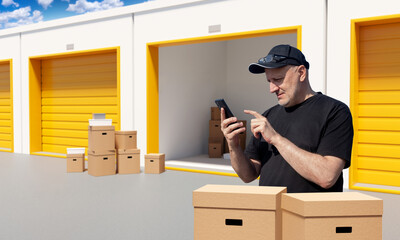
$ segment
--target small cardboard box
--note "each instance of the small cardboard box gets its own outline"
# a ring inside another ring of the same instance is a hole
[[[137,131],[116,131],[115,134],[115,139],[116,149],[137,149]]]
[[[150,154],[146,154],[145,157],[145,173],[155,174],[159,174],[165,172],[165,154],[163,153],[152,153]]]
[[[91,153],[101,151],[99,152],[111,151],[109,152],[115,151],[115,127],[113,126],[89,126],[88,133],[88,153],[91,152]]]
[[[283,220],[283,240],[290,240],[294,239],[299,240],[340,240],[344,239],[349,240],[382,240],[382,226],[383,200],[356,192],[341,192],[339,193],[301,193],[283,194],[282,198]]]
[[[85,168],[85,154],[83,153],[79,154],[67,154],[67,171],[68,173],[73,172],[84,172]]]
[[[259,240],[257,239],[281,240],[281,212],[280,208],[281,200],[281,194],[286,192],[286,187],[247,186],[217,185],[206,185],[193,192],[194,220],[194,239],[199,240],[246,239]]]
[[[116,174],[116,160],[115,149],[114,152],[110,153],[111,152],[106,152],[97,154],[93,154],[89,153],[88,158],[88,174],[94,176],[101,176],[112,175]]]
[[[220,121],[221,119],[221,115],[220,117],[221,112],[219,108],[220,107],[211,107],[211,120],[218,120]]]
[[[221,130],[221,121],[219,120],[209,120],[209,137],[216,137],[223,138],[224,136]]]
[[[223,153],[223,143],[209,143],[208,146],[208,152],[209,158],[221,158]]]
[[[138,149],[118,149],[117,160],[117,172],[120,174],[131,174],[140,173],[140,150]]]

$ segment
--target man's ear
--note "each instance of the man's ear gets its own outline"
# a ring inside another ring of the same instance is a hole
[[[300,65],[298,68],[298,73],[300,76],[300,81],[303,82],[306,78],[307,74],[307,70],[304,65]]]

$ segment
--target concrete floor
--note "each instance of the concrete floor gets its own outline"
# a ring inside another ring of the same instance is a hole
[[[66,159],[0,152],[0,239],[4,240],[47,239],[119,239],[158,240],[167,239],[182,240],[193,239],[193,218],[192,191],[206,184],[222,184],[245,185],[238,177],[232,177],[167,170],[164,174],[157,175],[144,174],[118,175],[99,177],[92,177],[86,173],[66,173]],[[400,235],[399,223],[400,217],[400,199],[399,195],[364,192],[384,199],[383,240],[398,240]],[[258,185],[258,181],[254,181],[249,185]]]

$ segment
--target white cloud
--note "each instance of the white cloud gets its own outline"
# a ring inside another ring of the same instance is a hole
[[[31,9],[28,5],[28,7],[20,8],[11,12],[1,12],[0,15],[0,28],[7,28],[30,24],[43,21],[43,16],[41,12],[37,10],[33,11],[33,13],[31,13]]]
[[[46,8],[55,0],[37,0],[38,4],[41,5],[44,9],[48,9]]]
[[[14,5],[15,7],[19,7],[19,4],[15,2],[12,0],[2,0],[2,5],[6,7],[11,6],[9,5]]]
[[[120,7],[124,5],[123,1],[117,0],[104,0],[100,2],[96,1],[92,2],[88,2],[87,0],[78,0],[73,4],[69,4],[67,11],[69,11],[79,13],[93,12],[103,10],[112,9],[110,8]]]

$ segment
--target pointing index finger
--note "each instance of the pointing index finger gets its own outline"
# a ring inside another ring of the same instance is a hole
[[[251,110],[245,110],[243,111],[247,114],[250,114],[254,116],[256,118],[264,118],[264,116],[263,116],[259,113],[255,111]]]

